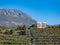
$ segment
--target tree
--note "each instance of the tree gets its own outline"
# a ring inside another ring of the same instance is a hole
[[[30,29],[32,27],[37,27],[37,24],[33,24],[28,28]]]
[[[9,31],[7,30],[3,33],[5,34],[9,34]]]
[[[11,35],[12,33],[13,35],[13,30],[12,29],[9,31]]]
[[[26,25],[25,24],[22,28],[22,30],[27,30],[28,29]]]
[[[13,30],[11,29],[7,30],[3,33],[6,34],[13,34]]]
[[[36,24],[33,24],[29,27],[36,27]]]
[[[22,30],[22,26],[18,25],[17,30]]]

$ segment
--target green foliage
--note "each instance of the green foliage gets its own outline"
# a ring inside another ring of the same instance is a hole
[[[7,29],[4,34],[9,34],[9,31]]]
[[[11,29],[9,30],[5,30],[4,34],[13,34],[13,30]]]
[[[22,30],[22,26],[19,26],[19,24],[16,30]]]
[[[21,26],[18,25],[17,29],[15,30],[27,30],[29,28],[25,25]]]
[[[36,27],[36,24],[33,24],[29,27]]]
[[[60,29],[56,27],[57,28],[53,27],[49,27],[51,28],[44,28],[38,29],[40,28],[35,28],[30,30],[32,34],[33,37],[36,38],[36,45],[46,45],[44,44],[48,45],[52,45],[50,44],[54,45],[55,42],[57,45],[59,44],[57,43],[60,43],[59,39],[60,41]]]
[[[29,44],[34,45],[35,44],[35,45],[51,45],[51,44],[54,45],[54,43],[56,43],[56,45],[58,45],[58,43],[60,43],[60,26],[54,26],[52,27],[52,26],[46,28],[42,28],[40,29],[40,28],[35,28],[35,27],[32,27],[31,29],[29,29],[30,30],[30,32],[33,38],[36,38],[36,42],[32,44],[31,42],[31,38],[25,35],[23,36],[23,35],[17,35],[17,31],[15,29],[7,29],[6,27],[5,29],[0,28],[0,32],[2,32],[2,33],[0,33],[0,45],[29,45]],[[22,27],[18,26],[19,28],[17,28],[18,30],[24,30],[27,31],[27,27],[24,25],[24,26],[21,26]],[[4,32],[4,33],[3,33]]]
[[[13,30],[11,28],[10,33],[11,34],[13,34]]]
[[[29,28],[29,29],[33,27],[37,27],[37,24],[32,24]]]
[[[29,43],[30,39],[25,36],[14,36],[12,35],[11,37],[10,35],[0,35],[1,38],[0,38],[0,43],[1,45],[29,45],[30,42]],[[1,39],[2,39],[2,40]]]
[[[25,24],[22,28],[22,30],[27,30],[28,28]]]

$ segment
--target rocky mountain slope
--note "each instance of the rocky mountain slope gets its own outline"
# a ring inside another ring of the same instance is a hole
[[[15,27],[19,25],[28,25],[29,26],[35,23],[37,22],[33,19],[31,18],[33,17],[31,17],[25,13],[19,10],[13,9],[0,9],[0,26],[11,27]]]

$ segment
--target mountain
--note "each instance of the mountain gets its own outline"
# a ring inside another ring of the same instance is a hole
[[[35,23],[37,22],[33,19],[31,18],[33,17],[31,17],[27,14],[19,10],[13,9],[0,9],[0,26],[11,27],[15,27],[19,25],[28,25],[29,26]]]

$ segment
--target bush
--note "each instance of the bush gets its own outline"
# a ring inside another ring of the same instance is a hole
[[[6,30],[4,34],[13,34],[13,30],[11,28],[10,30]]]
[[[25,24],[22,28],[22,30],[27,30],[28,29],[26,25]]]
[[[11,28],[10,33],[11,34],[13,34],[13,30]]]
[[[22,26],[18,25],[17,30],[22,30]]]

